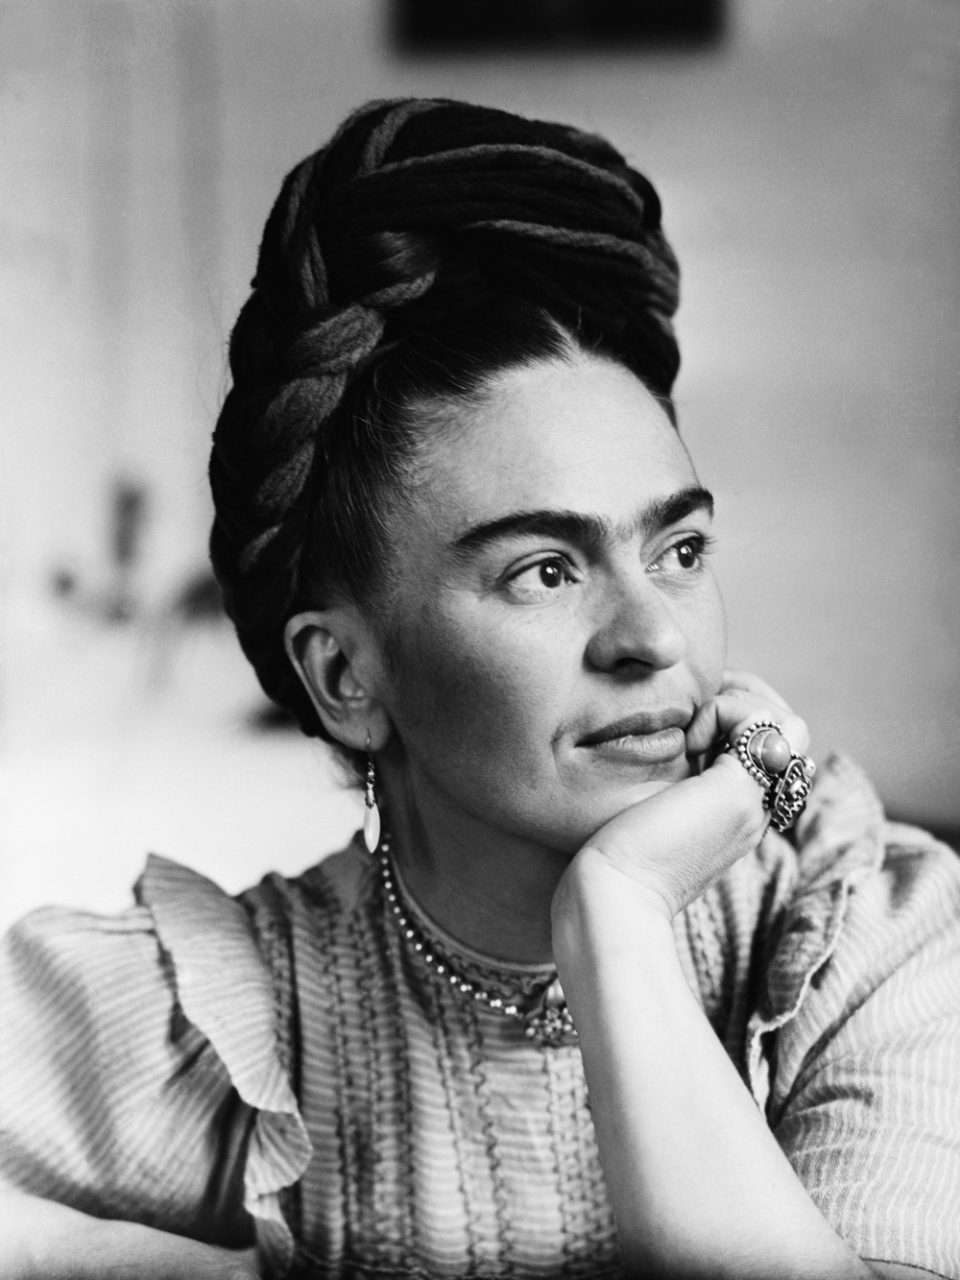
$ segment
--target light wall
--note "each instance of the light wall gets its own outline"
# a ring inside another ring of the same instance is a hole
[[[0,9],[0,303],[2,611],[0,615],[0,766],[11,789],[2,833],[10,858],[68,845],[91,788],[80,788],[63,752],[105,753],[90,830],[103,818],[122,842],[132,814],[109,811],[110,770],[145,723],[159,724],[142,784],[183,758],[183,742],[221,727],[214,756],[238,747],[237,707],[256,701],[251,679],[219,638],[206,659],[214,681],[187,673],[162,639],[164,607],[184,575],[202,564],[209,511],[203,472],[209,432],[224,385],[224,340],[248,285],[262,223],[285,170],[326,138],[347,110],[366,98],[412,93],[456,96],[577,123],[605,132],[656,182],[685,272],[680,328],[685,360],[677,395],[684,437],[719,504],[719,571],[729,606],[731,662],[765,673],[811,721],[818,751],[842,746],[866,765],[893,810],[929,823],[960,824],[960,526],[957,521],[959,318],[957,249],[960,8],[932,0],[731,0],[728,39],[716,50],[693,53],[401,58],[388,48],[379,0],[191,0],[156,5],[145,0],[19,0]],[[117,472],[149,482],[149,520],[136,584],[144,609],[126,639],[95,624],[97,593],[105,588],[106,495]],[[252,789],[200,782],[194,770],[170,802],[187,818],[233,805],[241,820]],[[52,566],[72,566],[89,613],[52,599],[48,587]],[[212,842],[211,871],[235,856],[237,832],[229,849]],[[276,860],[274,849],[246,855],[250,867]],[[282,787],[274,793],[288,814],[301,814]]]

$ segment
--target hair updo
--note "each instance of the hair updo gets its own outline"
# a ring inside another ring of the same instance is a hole
[[[495,373],[568,350],[571,340],[628,366],[666,406],[680,360],[671,322],[678,300],[678,266],[660,227],[660,202],[652,186],[608,142],[575,129],[447,100],[411,99],[371,103],[350,116],[328,145],[306,159],[287,176],[266,225],[251,293],[232,332],[229,355],[233,383],[216,424],[209,471],[215,507],[210,555],[241,644],[268,696],[293,714],[306,734],[327,736],[284,651],[284,624],[296,612],[347,598],[365,604],[383,580],[384,513],[403,482],[418,440],[413,406],[469,398]]]

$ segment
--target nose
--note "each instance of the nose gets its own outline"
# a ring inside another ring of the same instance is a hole
[[[603,671],[623,670],[633,665],[659,670],[671,667],[682,659],[687,649],[687,636],[661,590],[644,575],[618,584],[616,591],[605,598],[603,610],[587,647],[587,660],[593,668]]]

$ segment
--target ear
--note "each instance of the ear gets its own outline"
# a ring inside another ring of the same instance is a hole
[[[335,740],[354,750],[378,750],[385,746],[392,730],[389,716],[370,687],[370,675],[377,667],[370,628],[350,605],[297,614],[287,622],[284,634],[286,651],[324,726]]]

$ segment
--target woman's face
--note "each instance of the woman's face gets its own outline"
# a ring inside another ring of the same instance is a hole
[[[580,353],[568,361],[550,360],[500,375],[491,382],[484,402],[433,433],[408,504],[393,515],[393,596],[375,625],[381,652],[379,694],[395,728],[391,757],[403,770],[406,794],[424,813],[467,822],[547,847],[571,852],[612,815],[689,773],[683,731],[700,703],[718,689],[724,662],[724,618],[716,584],[704,561],[711,520],[711,498],[699,486],[687,453],[659,404],[633,375],[614,363]]]

